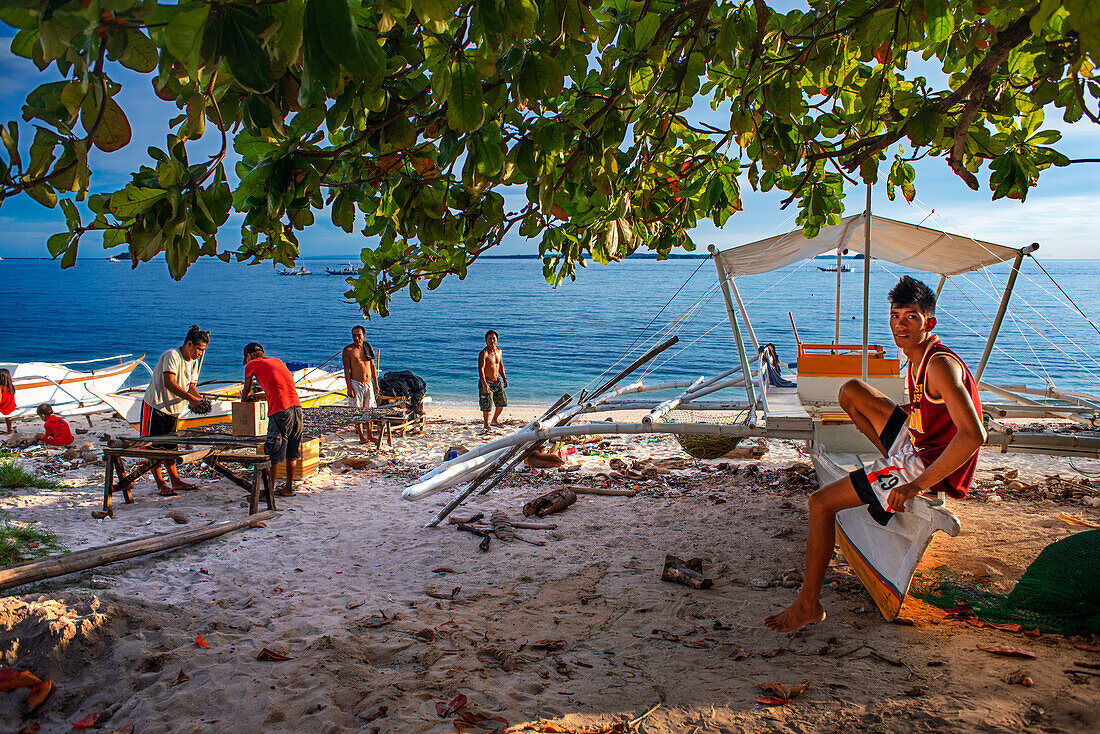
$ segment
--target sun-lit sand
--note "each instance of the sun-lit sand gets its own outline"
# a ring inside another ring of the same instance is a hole
[[[520,520],[525,501],[563,485],[637,489],[635,497],[579,494],[574,506],[544,519],[557,528],[517,531],[522,539],[478,550],[479,538],[450,526],[422,528],[454,490],[413,503],[401,500],[401,490],[454,446],[474,447],[485,440],[476,407],[430,407],[427,432],[376,451],[359,446],[352,432],[323,437],[321,469],[261,527],[13,590],[0,601],[1,664],[51,679],[55,691],[32,717],[24,716],[26,690],[0,694],[0,727],[13,732],[35,720],[44,732],[71,731],[71,723],[96,713],[101,731],[167,732],[248,731],[484,732],[504,729],[589,733],[637,718],[659,704],[634,730],[648,732],[839,731],[1095,731],[1100,729],[1100,676],[1069,676],[1063,671],[1080,661],[1100,672],[1100,648],[1080,638],[1030,637],[966,625],[920,603],[907,603],[904,624],[887,624],[840,557],[829,571],[825,621],[790,635],[772,634],[760,621],[792,601],[800,578],[807,495],[813,487],[806,457],[792,444],[773,441],[764,457],[699,461],[687,457],[672,437],[611,437],[565,446],[568,471],[520,472],[485,496],[477,496],[455,514],[501,510]],[[64,490],[16,490],[1,501],[10,518],[49,529],[69,551],[182,527],[165,515],[174,510],[196,523],[244,516],[244,493],[222,479],[186,467],[182,476],[199,481],[200,490],[157,498],[150,480],[138,482],[133,506],[116,497],[114,519],[91,518],[102,499],[103,467],[88,465],[63,472]],[[994,590],[1007,590],[1045,545],[1082,529],[1059,521],[1061,511],[1100,523],[1100,511],[1079,500],[1056,501],[1006,488],[991,502],[988,489],[952,506],[964,524],[961,537],[937,539],[925,560],[983,580]],[[983,453],[978,477],[986,489],[1003,468],[1015,468],[1024,484],[1078,475],[1064,459]],[[701,591],[659,580],[666,553],[700,558],[714,588]],[[808,684],[806,691],[785,706],[757,703],[768,683]],[[102,445],[101,434],[128,432],[117,420],[102,418],[76,441]],[[1029,650],[1034,660],[995,656],[979,648],[999,646]],[[505,415],[511,431],[542,409],[511,409]],[[59,451],[26,460],[31,468],[60,468]],[[457,719],[436,712],[460,693],[468,698]],[[1020,668],[1035,682],[1032,687],[1006,682]],[[372,467],[349,469],[346,458],[370,458]],[[264,647],[290,660],[257,660]]]

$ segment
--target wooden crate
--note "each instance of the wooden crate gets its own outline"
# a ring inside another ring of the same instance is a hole
[[[316,474],[319,468],[319,461],[321,441],[320,437],[303,437],[301,448],[302,455],[300,459],[293,461],[295,468],[294,475],[296,480],[304,479]],[[276,479],[285,478],[286,462],[280,462],[276,468]],[[263,453],[263,447],[257,447],[257,453]]]
[[[232,435],[237,436],[261,436],[266,435],[268,428],[268,405],[266,401],[258,401],[254,402],[233,402],[232,407]]]

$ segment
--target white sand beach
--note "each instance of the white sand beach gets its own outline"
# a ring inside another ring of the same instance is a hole
[[[359,446],[351,432],[323,437],[321,469],[261,527],[13,590],[0,600],[1,667],[24,669],[52,682],[53,694],[30,716],[25,715],[26,690],[0,694],[0,729],[61,732],[94,713],[98,730],[144,732],[465,732],[514,731],[601,732],[1013,731],[1084,732],[1100,730],[1100,641],[1049,635],[1035,637],[968,625],[920,602],[907,601],[901,624],[887,623],[839,555],[828,573],[827,620],[787,636],[764,629],[762,619],[792,602],[800,579],[808,494],[817,486],[806,458],[793,444],[773,441],[764,457],[699,461],[685,456],[673,437],[611,437],[576,446],[564,471],[520,471],[486,496],[477,496],[455,514],[501,510],[517,521],[527,500],[563,485],[637,489],[635,497],[579,494],[576,504],[543,520],[556,528],[516,531],[522,539],[478,551],[479,538],[450,526],[422,528],[453,490],[410,504],[400,492],[452,446],[474,447],[485,440],[476,407],[434,407],[424,436],[399,439],[379,451]],[[1100,524],[1099,491],[1063,459],[986,453],[981,454],[978,491],[951,506],[964,524],[959,538],[938,537],[925,559],[1006,591],[1047,544],[1084,529],[1058,520],[1063,511]],[[62,468],[63,490],[14,490],[1,501],[10,518],[52,531],[69,551],[183,527],[165,515],[179,512],[192,524],[245,516],[244,491],[206,471],[184,467],[183,477],[200,482],[200,490],[158,498],[149,479],[138,483],[131,506],[116,495],[114,519],[92,519],[102,500],[103,466],[60,467],[60,450],[38,450],[24,465],[37,470]],[[698,590],[660,580],[665,554],[700,558],[714,588]],[[786,706],[757,703],[770,682],[808,687]],[[115,419],[99,418],[77,441],[102,446],[102,435],[129,432]],[[436,710],[462,693],[468,700],[456,715],[441,717]],[[980,648],[1020,648],[1035,658],[1006,658]],[[509,409],[509,431],[531,417]],[[368,468],[349,469],[342,459],[370,458]],[[1015,468],[1020,486],[993,478]],[[264,647],[289,660],[257,660]],[[1011,683],[1021,669],[1034,685]],[[1056,474],[1078,485],[1046,481]]]

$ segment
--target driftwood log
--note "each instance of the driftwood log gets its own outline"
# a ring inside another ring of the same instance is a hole
[[[666,554],[665,563],[661,578],[662,580],[682,584],[697,589],[710,589],[713,585],[713,581],[705,578],[702,573],[702,558],[693,558],[686,561],[671,554]]]
[[[5,589],[112,563],[137,556],[149,554],[210,539],[273,517],[273,512],[265,511],[240,519],[211,523],[201,527],[168,533],[160,533],[82,550],[67,554],[58,554],[0,569],[0,589]]]
[[[570,489],[577,494],[611,496],[621,496],[632,497],[636,495],[636,491],[627,489],[602,488],[590,487],[571,486]]]
[[[535,515],[541,517],[562,511],[576,502],[576,493],[570,489],[557,489],[533,499],[524,506],[523,513],[526,518]]]

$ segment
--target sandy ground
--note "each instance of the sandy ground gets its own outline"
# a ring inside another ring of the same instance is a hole
[[[492,542],[487,552],[478,551],[479,538],[451,527],[422,528],[451,491],[411,504],[400,499],[401,490],[453,445],[472,447],[484,441],[475,407],[433,407],[427,433],[376,451],[360,447],[350,434],[323,437],[322,469],[262,527],[6,592],[0,603],[1,666],[28,669],[53,682],[54,694],[31,716],[24,715],[26,690],[0,694],[0,729],[13,731],[37,722],[43,732],[72,731],[71,723],[96,713],[102,731],[166,732],[251,731],[482,732],[503,729],[569,732],[606,731],[661,705],[631,729],[638,732],[845,731],[1100,731],[1100,676],[1066,674],[1078,662],[1100,673],[1100,646],[1087,640],[1047,635],[1037,638],[968,626],[914,602],[902,612],[912,624],[887,624],[841,558],[834,562],[823,599],[830,618],[789,636],[766,631],[760,621],[794,599],[805,539],[807,463],[795,445],[775,441],[762,459],[699,461],[686,457],[672,437],[616,437],[577,446],[568,471],[522,472],[473,504],[472,511],[504,510],[516,520],[531,497],[561,486],[635,488],[635,497],[581,495],[566,511],[547,518],[556,529],[518,531],[527,542]],[[1081,530],[1057,519],[1062,511],[1100,523],[1100,511],[1083,501],[1091,494],[1050,499],[1037,492],[989,491],[995,474],[1014,467],[1025,484],[1078,475],[1064,459],[984,453],[981,462],[982,492],[952,506],[964,524],[961,537],[937,539],[926,559],[1006,591],[1047,544]],[[114,519],[92,519],[102,497],[103,467],[81,462],[67,468],[55,451],[25,459],[33,469],[63,470],[64,490],[18,490],[0,500],[11,518],[51,530],[69,551],[180,527],[165,513],[180,512],[193,524],[245,515],[242,491],[210,474],[185,469],[202,489],[169,498],[156,497],[151,480],[138,483],[133,506],[117,500]],[[659,580],[666,553],[700,558],[715,587],[700,591]],[[760,705],[761,685],[772,681],[809,687],[785,707]],[[102,434],[128,432],[116,421],[98,418],[93,430],[76,438],[99,446]],[[438,716],[435,706],[464,694],[467,722]],[[979,647],[1019,647],[1037,656],[1026,660],[994,656]],[[615,458],[640,464],[632,479],[608,468]],[[345,456],[369,458],[374,466],[352,470],[341,462]],[[1020,668],[1035,682],[1031,688],[1005,681]],[[285,661],[256,660],[264,647],[291,658]],[[524,417],[511,409],[505,416],[514,430]]]

